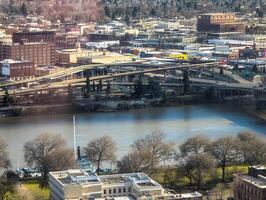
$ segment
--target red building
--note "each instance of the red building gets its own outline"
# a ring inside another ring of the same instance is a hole
[[[55,45],[51,43],[40,42],[37,42],[33,43],[22,43],[4,44],[0,44],[0,60],[8,59],[19,60],[27,60],[33,62],[34,66],[45,66],[54,65],[55,61]]]
[[[55,32],[53,31],[34,31],[30,32],[25,31],[21,32],[16,32],[12,34],[12,39],[13,43],[28,42],[40,42],[55,43]]]
[[[244,23],[240,23],[236,21],[236,18],[234,13],[210,13],[206,14],[203,14],[198,16],[197,23],[197,31],[200,32],[212,32],[216,33],[231,32],[241,32],[241,33],[245,32],[245,25]]]
[[[5,59],[7,60],[0,61],[1,75],[12,79],[17,79],[34,77],[35,75],[35,68],[32,61],[20,61],[9,59]]]

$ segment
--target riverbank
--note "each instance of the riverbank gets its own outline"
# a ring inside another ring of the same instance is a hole
[[[251,115],[261,120],[266,121],[266,111],[265,109],[261,109],[259,110],[255,108],[257,107],[253,106],[244,106],[243,109],[244,111],[250,115]]]
[[[92,99],[79,101],[72,103],[57,104],[47,105],[41,105],[19,106],[14,106],[4,107],[0,108],[0,117],[26,116],[31,115],[46,115],[69,114],[73,113],[96,112],[113,112],[131,110],[139,109],[143,108],[160,107],[165,107],[183,105],[191,105],[209,102],[203,96],[197,95],[186,95],[184,96],[180,96],[175,98],[167,99],[159,98],[151,99],[129,100],[90,100]]]

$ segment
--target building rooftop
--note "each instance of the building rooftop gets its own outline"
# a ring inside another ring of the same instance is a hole
[[[245,174],[241,174],[243,175],[240,175],[243,180],[257,186],[258,187],[262,188],[266,188],[266,180],[260,179],[260,177],[258,178],[256,178],[252,176]],[[265,179],[266,177],[262,177]]]
[[[235,15],[235,13],[225,12],[227,13],[211,13],[199,14],[202,16],[214,16],[227,15],[233,15],[231,14]]]

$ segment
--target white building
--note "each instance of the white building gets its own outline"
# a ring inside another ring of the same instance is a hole
[[[153,180],[143,173],[118,174],[98,176],[94,174],[88,174],[81,170],[77,169],[75,170],[71,170],[54,172],[50,172],[49,175],[50,199],[53,200],[83,200],[87,199],[104,200],[108,199],[123,200],[162,200],[167,199],[172,200],[176,199],[189,200],[198,200],[202,199],[202,194],[195,192],[196,193],[178,194],[165,190],[161,185]]]

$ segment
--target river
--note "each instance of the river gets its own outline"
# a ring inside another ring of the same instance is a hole
[[[250,131],[260,135],[263,137],[266,136],[266,122],[233,108],[214,105],[193,105],[191,106],[185,106],[143,109],[130,111],[107,113],[88,113],[76,114],[76,135],[77,145],[84,146],[91,140],[101,136],[108,135],[112,137],[117,145],[117,157],[120,158],[129,150],[131,144],[137,139],[149,134],[154,131],[160,131],[166,134],[166,140],[176,142],[177,146],[193,135],[204,134],[208,136],[212,139],[227,135],[235,135],[242,131]],[[34,138],[41,133],[49,133],[60,134],[66,141],[69,146],[73,148],[73,119],[72,115],[61,115],[47,116],[34,116],[20,117],[4,118],[0,120],[0,137],[4,138],[8,145],[9,155],[14,169],[18,167],[23,167],[23,147],[24,143]]]

